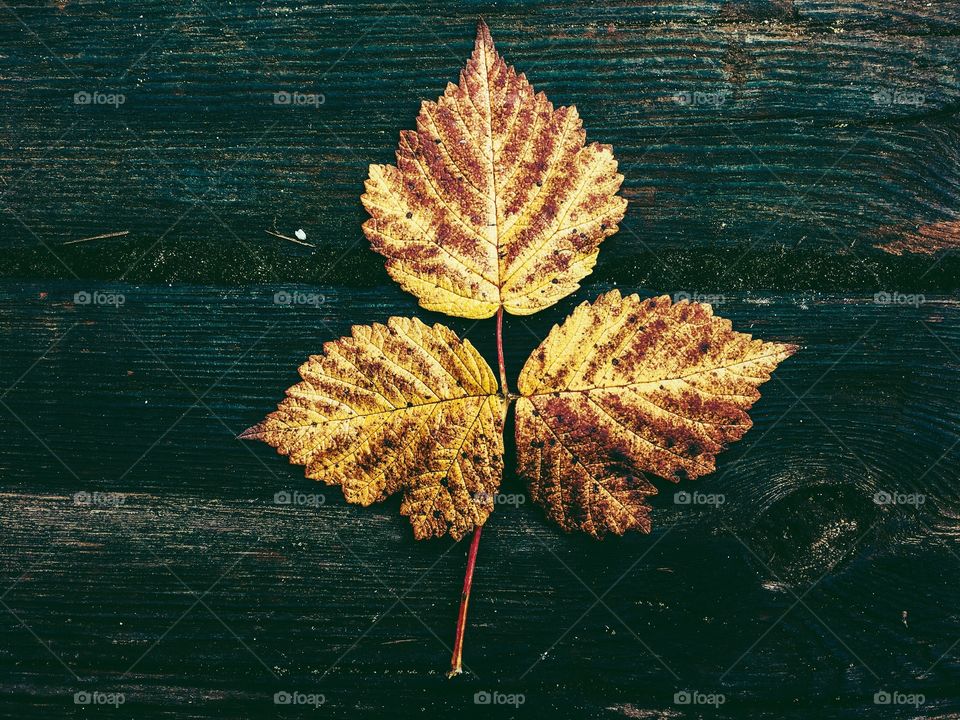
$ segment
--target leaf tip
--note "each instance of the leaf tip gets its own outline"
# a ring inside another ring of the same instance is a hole
[[[263,423],[259,423],[246,429],[236,436],[236,439],[241,440],[258,440],[262,439],[264,430]]]
[[[474,47],[473,56],[475,60],[488,54],[495,55],[496,51],[490,30],[483,18],[479,17],[477,24],[477,32]]]
[[[785,359],[797,353],[802,349],[799,345],[788,343],[776,343],[777,349],[779,353]]]

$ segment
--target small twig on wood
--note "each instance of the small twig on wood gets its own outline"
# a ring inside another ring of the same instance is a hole
[[[280,233],[274,231],[268,230],[264,230],[268,235],[289,241],[294,243],[308,247],[315,248],[316,246],[310,243],[302,241],[298,239],[284,235]]]
[[[63,245],[67,245],[96,240],[125,236],[131,231],[127,230],[125,231],[121,231],[109,233],[83,238],[64,242]]]

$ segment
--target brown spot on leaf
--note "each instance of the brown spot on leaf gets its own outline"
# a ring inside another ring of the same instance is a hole
[[[473,52],[456,85],[450,84],[439,100],[422,103],[415,130],[402,131],[395,165],[372,165],[361,201],[372,218],[362,226],[374,250],[387,257],[387,271],[427,309],[470,318],[489,318],[501,307],[509,313],[527,315],[550,306],[576,289],[578,281],[590,273],[600,242],[615,229],[625,213],[626,200],[618,194],[623,178],[609,146],[587,142],[576,108],[556,108],[500,57],[485,26],[480,24]],[[424,236],[412,238],[402,219],[423,218]],[[487,154],[492,129],[493,157]]]
[[[727,443],[740,439],[750,426],[747,411],[758,396],[757,387],[767,380],[778,364],[796,350],[792,345],[755,341],[697,303],[672,304],[667,296],[642,301],[635,295],[624,298],[615,290],[577,308],[564,324],[554,328],[521,371],[516,416],[517,451],[520,474],[529,482],[531,498],[544,506],[549,516],[567,530],[579,529],[601,539],[607,533],[621,534],[632,529],[650,532],[650,506],[646,499],[657,492],[646,473],[673,481],[692,479],[714,471],[715,456]],[[545,448],[536,443],[542,437],[548,438]]]
[[[323,355],[314,355],[299,370],[304,381],[290,388],[276,410],[261,423],[242,434],[242,438],[263,440],[290,458],[290,462],[306,466],[306,476],[340,486],[347,501],[366,506],[402,491],[401,514],[408,515],[417,539],[447,534],[459,539],[485,520],[493,506],[480,509],[452,497],[463,497],[467,482],[472,492],[497,493],[503,469],[501,404],[492,370],[471,345],[461,342],[452,331],[438,324],[431,328],[416,319],[391,318],[386,325],[354,326],[352,336],[325,344]],[[451,491],[436,493],[436,483]],[[465,461],[470,454],[475,462],[470,466]]]

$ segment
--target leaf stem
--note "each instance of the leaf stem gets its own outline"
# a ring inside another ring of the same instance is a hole
[[[509,397],[509,392],[505,366],[502,334],[503,318],[503,309],[502,305],[498,308],[497,315],[496,335],[498,358],[499,370],[503,396],[505,398]]]
[[[462,673],[462,653],[467,614],[474,570],[483,526],[479,525],[474,531],[468,555],[459,611],[454,645],[451,661],[451,669],[446,677],[451,678]],[[505,419],[509,397],[503,347],[503,307],[499,306],[496,318],[496,337],[499,371],[503,397],[503,414]]]
[[[475,529],[469,550],[458,618],[455,641],[451,661],[451,669],[447,677],[452,678],[462,673],[462,653],[468,606],[477,554],[483,526],[481,525]]]

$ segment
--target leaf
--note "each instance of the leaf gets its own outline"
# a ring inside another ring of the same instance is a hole
[[[509,313],[523,316],[542,310],[575,291],[594,266],[601,240],[617,231],[627,202],[616,194],[623,180],[609,145],[585,144],[585,134],[575,106],[554,109],[543,93],[536,94],[524,75],[507,66],[495,48],[488,28],[481,20],[472,56],[460,76],[459,85],[449,84],[437,102],[423,102],[415,131],[402,131],[395,165],[371,165],[362,200],[371,218],[362,226],[374,249],[385,256],[388,273],[429,310],[476,319],[493,316],[501,306]]]
[[[706,475],[715,469],[715,456],[728,443],[739,440],[753,424],[746,412],[759,397],[758,389],[778,364],[796,351],[796,346],[753,340],[750,335],[733,331],[730,321],[713,316],[710,305],[684,302],[673,304],[667,296],[641,301],[637,294],[624,298],[616,290],[578,307],[562,326],[556,326],[527,362],[520,374],[516,421],[519,472],[529,481],[532,498],[544,506],[549,516],[567,531],[580,529],[596,537],[638,529],[649,533],[651,508],[645,500],[658,491],[644,474],[651,473],[674,481]]]
[[[287,396],[264,421],[241,434],[242,439],[261,439],[289,457],[291,463],[306,465],[306,477],[341,486],[347,502],[368,506],[403,489],[402,515],[409,515],[416,539],[449,534],[458,540],[478,525],[482,525],[491,512],[503,469],[502,402],[492,370],[468,340],[461,342],[454,332],[439,324],[430,328],[419,320],[393,317],[385,325],[353,326],[352,336],[324,344],[324,355],[313,356],[298,369],[304,381],[288,389]]]

